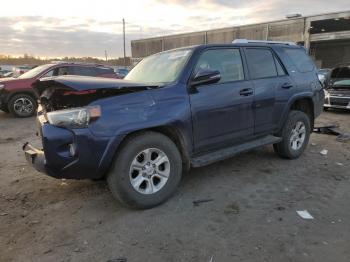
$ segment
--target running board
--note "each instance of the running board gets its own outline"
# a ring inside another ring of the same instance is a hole
[[[211,164],[218,161],[224,160],[233,156],[239,153],[245,152],[250,150],[256,148],[267,145],[277,143],[283,140],[281,139],[283,138],[272,136],[273,135],[269,135],[252,141],[226,148],[216,151],[205,154],[191,159],[191,163],[192,167],[199,167]]]

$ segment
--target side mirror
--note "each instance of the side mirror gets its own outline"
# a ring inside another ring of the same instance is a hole
[[[191,86],[196,86],[206,84],[211,84],[216,83],[221,80],[221,75],[219,71],[217,70],[213,70],[208,69],[204,70],[200,70],[198,73],[197,71],[196,75],[192,78],[191,82]]]

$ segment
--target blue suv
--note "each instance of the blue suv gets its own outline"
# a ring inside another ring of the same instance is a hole
[[[27,159],[36,169],[56,178],[79,179],[107,179],[112,194],[122,203],[133,208],[150,208],[167,200],[175,191],[179,184],[183,171],[229,158],[238,153],[262,146],[272,144],[276,153],[283,158],[292,159],[298,158],[307,146],[315,119],[323,110],[324,92],[318,79],[316,67],[303,48],[289,43],[241,41],[231,44],[202,45],[172,50],[156,54],[142,60],[123,80],[70,76],[62,76],[43,79],[33,85],[40,98],[38,111],[39,133],[42,138],[43,149],[38,149],[26,143],[23,148]]]

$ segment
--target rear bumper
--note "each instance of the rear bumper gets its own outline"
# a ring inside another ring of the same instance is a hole
[[[27,143],[23,147],[25,157],[29,164],[38,171],[55,178],[78,179],[98,179],[104,176],[110,166],[117,148],[122,138],[123,137],[97,137],[92,134],[88,128],[71,130],[54,126],[47,123],[39,123],[40,133],[42,137],[43,150],[38,149]]]

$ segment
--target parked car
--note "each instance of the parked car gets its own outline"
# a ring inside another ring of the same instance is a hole
[[[12,71],[8,70],[0,70],[0,78],[4,78],[8,76],[5,75],[9,75],[7,74],[12,73]]]
[[[14,67],[12,71],[13,71],[14,76],[17,77],[23,74],[36,67],[36,66],[25,65],[23,66],[18,66]]]
[[[11,71],[6,73],[3,75],[3,78],[9,78],[13,77],[13,74],[15,74]]]
[[[337,66],[331,70],[329,77],[326,82],[324,106],[325,110],[331,108],[350,109],[350,63],[348,64],[342,64]]]
[[[102,65],[77,63],[61,63],[52,63],[39,66],[27,72],[16,78],[0,80],[0,109],[6,112],[10,112],[17,117],[28,117],[34,115],[37,105],[37,96],[32,88],[32,84],[40,78],[63,75],[77,75],[112,78],[117,78],[113,69]]]
[[[118,77],[118,78],[123,79],[129,72],[129,70],[125,68],[120,68],[118,69],[117,69],[116,73]]]
[[[238,153],[272,143],[276,153],[283,158],[292,159],[298,158],[307,146],[315,118],[322,112],[324,96],[323,88],[317,77],[316,67],[303,48],[291,44],[257,43],[245,40],[235,44],[215,45],[202,45],[162,52],[144,59],[122,80],[65,76],[44,79],[36,83],[35,88],[41,95],[38,119],[44,150],[37,149],[27,143],[23,148],[28,162],[38,170],[56,178],[79,179],[100,179],[106,177],[112,194],[122,203],[133,208],[151,208],[163,202],[173,194],[180,182],[182,170],[206,165],[229,158]]]

